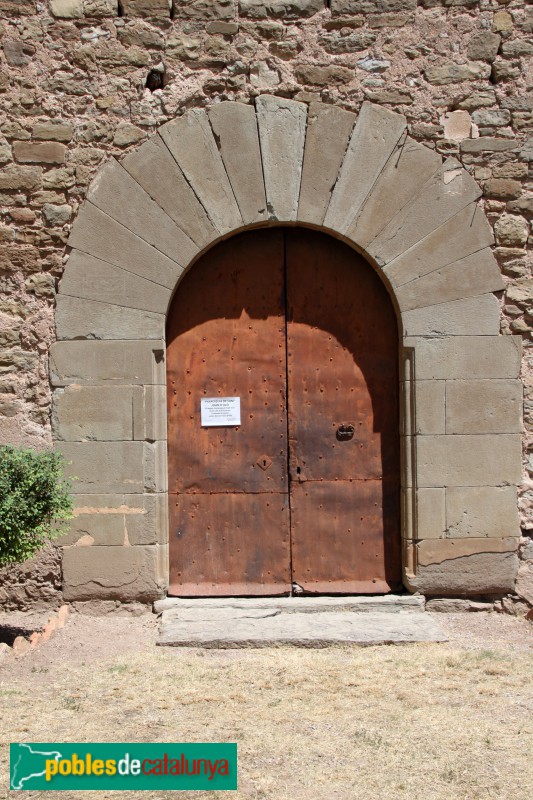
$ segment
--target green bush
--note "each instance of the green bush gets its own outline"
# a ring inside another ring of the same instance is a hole
[[[61,535],[68,526],[67,521],[72,518],[72,501],[69,494],[71,484],[63,478],[63,457],[54,451],[37,451],[9,446],[0,446],[0,566],[12,563],[20,563],[31,557],[47,543]]]

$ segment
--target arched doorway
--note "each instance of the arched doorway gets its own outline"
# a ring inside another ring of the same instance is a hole
[[[184,596],[283,594],[294,584],[309,593],[383,593],[401,587],[398,374],[398,336],[395,312],[384,285],[370,265],[346,245],[326,234],[301,228],[281,227],[245,232],[219,244],[206,253],[182,280],[168,312],[167,335],[168,432],[170,535],[170,593]]]

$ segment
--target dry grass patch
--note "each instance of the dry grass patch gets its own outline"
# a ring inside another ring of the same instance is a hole
[[[531,683],[533,653],[484,650],[463,651],[448,645],[413,645],[349,649],[344,647],[316,650],[277,649],[230,651],[152,649],[97,662],[26,664],[27,675],[0,676],[1,740],[6,745],[10,741],[237,741],[239,745],[239,791],[232,796],[245,799],[302,800],[414,800],[529,800],[533,795],[533,695]],[[7,747],[2,747],[1,781],[7,787]],[[143,799],[168,797],[170,792],[143,792]],[[182,797],[215,797],[215,792],[180,793]],[[102,800],[102,793],[83,792],[83,800]],[[130,798],[131,792],[111,792],[112,796]]]

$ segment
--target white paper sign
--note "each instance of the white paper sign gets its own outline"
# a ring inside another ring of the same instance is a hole
[[[201,424],[203,427],[214,426],[237,426],[241,424],[240,405],[240,397],[218,397],[214,398],[201,398]]]

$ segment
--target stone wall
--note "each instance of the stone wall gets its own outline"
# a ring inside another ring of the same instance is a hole
[[[30,0],[0,0],[0,362],[0,441],[41,447],[50,443],[50,392],[48,380],[48,349],[54,338],[53,313],[57,284],[62,272],[69,229],[94,173],[110,155],[121,157],[165,122],[188,110],[228,99],[248,102],[264,92],[305,102],[317,100],[357,112],[365,98],[406,115],[412,137],[443,154],[457,157],[483,188],[483,206],[496,234],[495,254],[507,287],[502,296],[501,332],[519,334],[524,338],[524,477],[519,499],[524,536],[518,590],[523,599],[533,605],[532,500],[533,455],[531,445],[533,363],[531,358],[532,294],[530,221],[533,215],[533,193],[528,170],[533,154],[533,75],[531,70],[533,7],[519,0],[507,3],[479,0],[332,0],[327,8],[322,0],[120,0],[52,0],[38,4]]]

